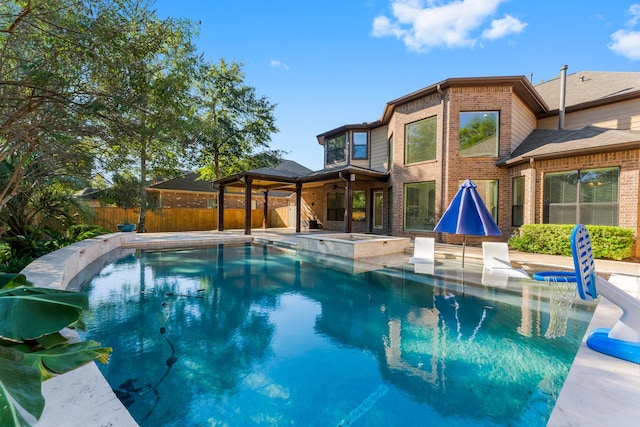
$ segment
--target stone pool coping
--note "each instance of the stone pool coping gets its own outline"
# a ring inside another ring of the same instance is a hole
[[[636,426],[640,417],[640,366],[597,353],[586,348],[586,333],[547,425],[552,427],[565,426],[599,426],[603,425]],[[254,240],[261,240],[269,243],[288,240],[293,247],[296,235],[288,232],[279,237],[277,233],[261,236],[257,233],[254,237],[232,232],[193,232],[189,233],[155,233],[144,235],[133,233],[116,233],[86,240],[46,255],[35,261],[22,271],[37,286],[50,286],[62,290],[86,266],[104,254],[119,247],[140,248],[158,248],[203,246],[223,242],[248,242]],[[44,382],[43,390],[47,405],[37,427],[134,426],[138,425],[115,395],[94,362]],[[639,265],[599,264],[597,259],[596,264],[598,272],[613,273],[609,280],[623,288],[636,297],[640,294],[638,279]],[[590,322],[587,333],[597,327],[610,327],[619,316],[620,310],[602,297]],[[538,264],[570,266],[566,259],[558,263],[558,257],[527,256]],[[436,255],[449,254],[458,249],[436,245]],[[474,249],[467,247],[466,258],[481,258],[481,254],[474,254]],[[525,254],[522,262],[528,261]]]

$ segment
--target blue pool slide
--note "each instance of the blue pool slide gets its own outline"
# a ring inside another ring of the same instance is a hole
[[[600,328],[593,330],[587,340],[587,346],[596,351],[621,359],[640,364],[640,301],[596,274],[589,232],[583,224],[577,224],[571,234],[571,245],[576,277],[576,281],[578,293],[583,300],[590,301],[596,299],[598,290],[602,296],[623,310],[623,315],[611,329]]]

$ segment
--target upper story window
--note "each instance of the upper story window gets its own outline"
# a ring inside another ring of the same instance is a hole
[[[437,123],[436,116],[435,116],[405,125],[405,164],[420,162],[430,160],[435,160],[436,156],[436,129]]]
[[[346,134],[342,134],[337,136],[327,139],[325,143],[326,149],[326,164],[330,164],[337,163],[345,161]]]
[[[460,130],[459,135],[460,157],[497,157],[499,152],[499,131],[499,111],[476,111],[474,112],[460,112]]]
[[[352,133],[353,141],[353,148],[352,159],[366,159],[368,156],[368,132],[357,131]]]

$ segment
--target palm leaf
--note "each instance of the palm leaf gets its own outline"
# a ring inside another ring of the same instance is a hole
[[[61,374],[77,368],[95,359],[103,363],[107,363],[112,349],[108,347],[100,347],[99,343],[90,340],[62,346],[58,346],[53,348],[32,353],[25,354],[24,359],[26,363],[39,369],[42,375],[46,378],[51,377],[50,373]]]
[[[0,337],[11,340],[21,342],[27,340],[37,339],[45,335],[54,333],[76,322],[87,305],[87,298],[85,294],[65,291],[44,292],[38,288],[18,288],[13,290],[0,292],[0,319],[11,319],[0,323]]]
[[[24,357],[20,352],[0,346],[0,409],[0,425],[8,427],[20,427],[33,425],[43,412],[45,401],[41,393],[41,376],[39,370],[23,363]]]

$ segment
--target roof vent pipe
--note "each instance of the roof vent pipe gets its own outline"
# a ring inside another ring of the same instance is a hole
[[[560,130],[564,129],[565,114],[566,92],[566,82],[567,70],[568,66],[564,64],[561,68],[560,83],[560,90],[559,113],[559,128]]]

